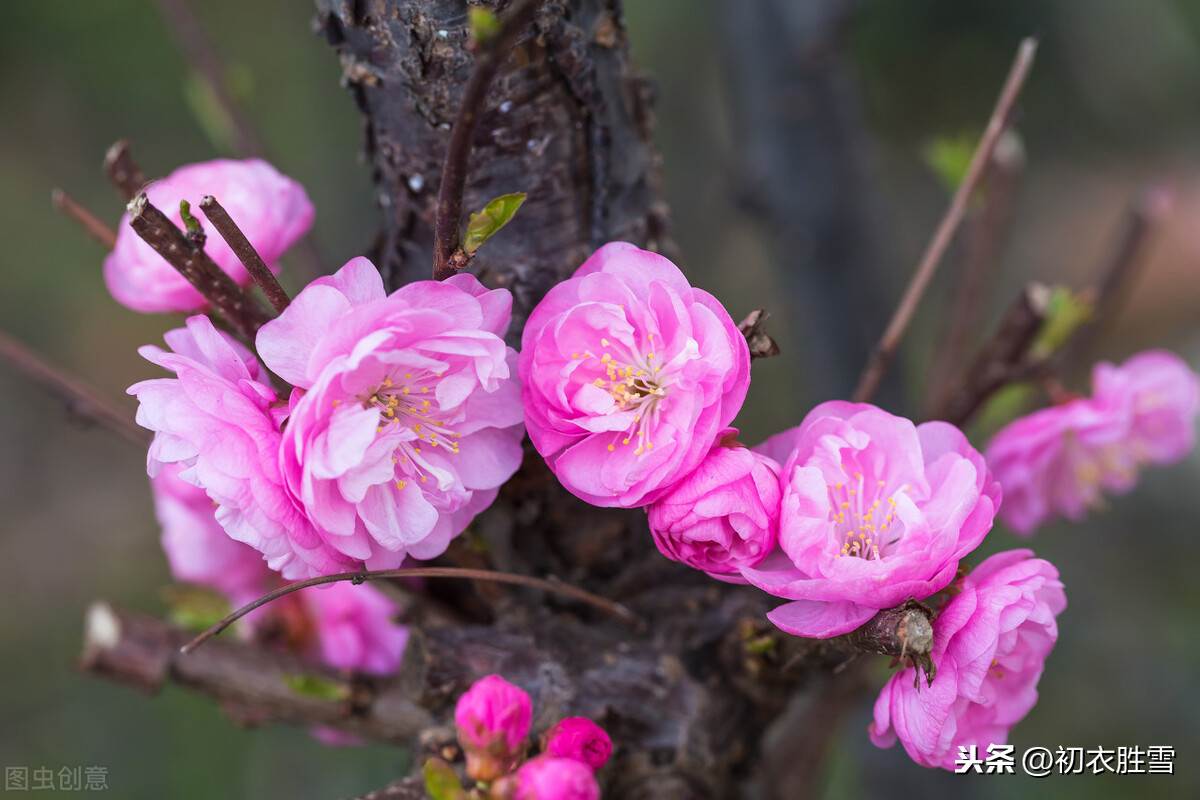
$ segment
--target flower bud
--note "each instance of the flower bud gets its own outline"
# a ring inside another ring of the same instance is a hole
[[[592,770],[585,764],[570,758],[561,758],[550,755],[542,755],[525,763],[516,774],[516,793],[513,800],[600,800],[600,791]]]
[[[479,680],[460,698],[456,707],[455,718],[459,741],[467,756],[467,775],[476,781],[492,781],[506,774],[514,756],[518,755],[530,728],[532,713],[532,703],[527,693],[497,675],[490,675]]]
[[[551,755],[572,759],[586,764],[593,770],[598,769],[606,763],[612,753],[612,742],[607,733],[594,722],[584,717],[570,717],[564,719],[551,729],[546,736],[545,752]]]

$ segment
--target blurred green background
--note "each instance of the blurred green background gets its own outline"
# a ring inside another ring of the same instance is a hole
[[[1149,245],[1145,271],[1098,352],[1114,360],[1149,346],[1170,347],[1200,365],[1200,3],[1189,0],[1023,0],[1001,4],[944,0],[865,0],[846,27],[849,84],[865,124],[867,167],[885,245],[879,271],[884,296],[895,299],[946,203],[946,193],[920,159],[929,139],[981,129],[1020,36],[1041,35],[1039,59],[1020,108],[1028,164],[989,317],[1030,277],[1083,284],[1110,246],[1127,202],[1150,180],[1172,187],[1175,208]],[[326,749],[298,730],[237,731],[207,702],[175,689],[153,699],[72,672],[85,608],[97,597],[142,610],[162,610],[158,589],[168,581],[140,453],[103,431],[82,430],[55,399],[0,364],[0,720],[0,765],[38,767],[104,766],[116,797],[282,797],[323,800],[366,793],[407,769],[407,754],[388,748]],[[128,313],[106,295],[99,271],[103,252],[51,207],[50,189],[59,185],[114,224],[123,208],[98,169],[104,150],[119,137],[133,138],[136,156],[152,176],[223,154],[198,124],[195,86],[149,0],[7,2],[0,32],[0,242],[0,326],[120,400],[127,385],[156,374],[134,351],[176,323],[173,318]],[[867,706],[847,721],[825,781],[825,796],[1127,797],[1200,797],[1200,778],[1192,760],[1200,750],[1200,583],[1194,576],[1200,557],[1200,458],[1150,474],[1138,489],[1086,524],[1045,528],[1032,545],[1061,569],[1070,604],[1042,684],[1042,701],[1012,735],[1015,746],[1174,746],[1175,776],[961,777],[914,767],[899,749],[878,751],[866,740]],[[627,0],[627,21],[640,63],[659,79],[658,128],[682,265],[696,283],[720,296],[736,319],[753,307],[768,307],[784,356],[755,364],[755,386],[741,424],[747,443],[797,423],[821,394],[797,357],[808,347],[779,301],[783,279],[770,254],[771,227],[753,219],[735,199],[740,147],[715,3]],[[331,49],[311,33],[312,5],[301,0],[210,0],[193,4],[279,169],[305,184],[318,210],[314,235],[332,270],[366,246],[377,221],[367,169],[360,161],[361,125]],[[937,328],[940,280],[907,343],[908,398],[915,397]],[[1022,545],[999,529],[988,540],[989,551]]]

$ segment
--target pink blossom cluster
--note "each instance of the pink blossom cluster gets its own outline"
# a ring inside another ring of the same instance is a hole
[[[1200,378],[1176,355],[1163,351],[1149,351],[1133,356],[1120,366],[1102,362],[1093,369],[1093,396],[1070,400],[1015,420],[996,434],[986,451],[987,461],[1004,488],[1006,500],[1000,515],[1003,521],[1020,534],[1029,534],[1051,517],[1061,515],[1078,522],[1089,509],[1103,504],[1102,491],[1124,493],[1133,488],[1142,465],[1175,463],[1194,447],[1196,415],[1200,410]]]
[[[581,717],[565,718],[544,735],[544,753],[524,761],[532,714],[532,701],[527,693],[498,675],[489,675],[479,680],[459,698],[455,711],[458,738],[466,756],[468,777],[478,782],[489,783],[500,781],[506,787],[501,794],[520,800],[599,800],[600,793],[594,772],[606,763],[612,751],[612,744],[607,734],[592,721]]]

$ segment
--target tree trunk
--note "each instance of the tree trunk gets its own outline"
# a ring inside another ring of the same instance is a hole
[[[594,509],[566,493],[530,448],[522,470],[446,557],[458,563],[563,578],[625,603],[646,621],[641,630],[533,595],[478,585],[473,596],[459,585],[441,599],[463,616],[457,624],[428,628],[413,637],[404,668],[425,676],[423,704],[445,725],[457,696],[479,677],[498,671],[534,696],[536,732],[567,715],[589,716],[608,730],[618,749],[601,775],[606,797],[632,800],[742,797],[764,727],[781,712],[801,676],[781,677],[783,665],[802,643],[774,633],[762,616],[774,599],[754,590],[719,583],[654,553],[643,512]],[[659,158],[652,139],[651,90],[634,63],[618,0],[548,0],[501,69],[483,112],[470,161],[464,208],[479,209],[493,196],[520,190],[529,197],[513,222],[482,249],[472,269],[486,285],[508,287],[514,293],[514,343],[529,311],[551,286],[569,276],[597,245],[620,238],[651,249],[662,247],[668,219],[661,203]],[[375,255],[390,286],[430,276],[438,183],[450,127],[472,65],[464,0],[319,0],[318,28],[340,55],[347,83],[366,119],[366,151],[373,167],[383,219]],[[446,727],[425,737],[427,747],[449,734]]]

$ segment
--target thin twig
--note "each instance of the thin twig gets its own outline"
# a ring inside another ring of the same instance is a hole
[[[150,203],[143,192],[129,204],[130,224],[136,233],[173,266],[248,340],[253,341],[257,329],[269,319],[265,311],[227,274],[200,248],[196,247],[163,212]]]
[[[360,582],[370,580],[417,577],[424,578],[451,578],[490,581],[525,586],[573,598],[606,612],[631,625],[636,625],[641,621],[634,613],[621,604],[570,585],[545,580],[530,576],[484,570],[437,567],[350,572],[318,577],[285,585],[238,609],[196,637],[181,649],[184,654],[189,653],[210,638],[218,634],[242,617],[258,608],[293,592],[314,586],[345,581]]]
[[[135,445],[144,449],[150,445],[151,433],[137,425],[131,418],[129,413],[113,403],[88,384],[50,364],[18,340],[0,330],[0,357],[12,364],[36,382],[62,397],[71,411],[79,416],[100,424]]]
[[[435,232],[433,278],[442,281],[458,272],[451,260],[459,247],[462,204],[467,172],[467,166],[475,131],[491,83],[508,53],[521,33],[532,22],[535,12],[544,0],[521,0],[501,22],[501,30],[485,44],[464,90],[462,102],[451,130],[439,188]]]
[[[220,59],[193,13],[186,0],[156,0],[160,13],[171,35],[188,65],[211,89],[220,111],[230,123],[233,149],[239,157],[263,157],[264,149],[249,120],[234,100],[229,88],[225,70]]]
[[[94,240],[106,248],[111,250],[116,245],[116,235],[115,231],[61,188],[54,188],[52,192],[52,202],[60,210]]]
[[[1076,363],[1086,354],[1098,332],[1115,317],[1123,301],[1128,297],[1140,265],[1145,261],[1141,257],[1151,235],[1173,206],[1170,190],[1157,184],[1145,188],[1133,202],[1120,224],[1113,249],[1107,254],[1097,272],[1099,279],[1096,285],[1096,298],[1091,321],[1077,330],[1062,355],[1061,364],[1068,365]]]
[[[280,313],[287,307],[290,301],[288,296],[251,243],[214,196],[207,195],[200,201],[200,208],[239,259],[275,310]]]
[[[928,245],[912,278],[878,345],[870,357],[852,398],[857,402],[866,402],[873,396],[925,291],[946,251],[996,145],[1007,124],[1009,116],[1032,65],[1037,46],[1036,39],[1028,38],[1021,42],[1014,61],[987,126],[963,179]]]
[[[109,180],[126,202],[132,201],[141,191],[147,183],[146,175],[130,154],[130,140],[122,139],[113,144],[106,153],[103,162],[103,170]]]

